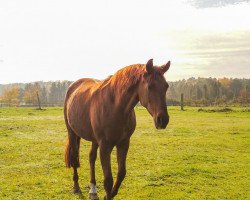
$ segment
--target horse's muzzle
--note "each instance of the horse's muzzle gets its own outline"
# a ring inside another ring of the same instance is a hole
[[[169,122],[169,116],[165,114],[158,114],[154,121],[155,121],[155,127],[158,129],[165,129],[167,126]]]

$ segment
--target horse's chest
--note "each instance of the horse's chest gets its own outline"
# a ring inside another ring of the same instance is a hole
[[[135,129],[136,123],[135,117],[134,115],[130,115],[125,118],[123,117],[114,116],[109,118],[111,119],[107,120],[106,119],[106,123],[99,123],[94,129],[95,134],[97,138],[101,140],[102,139],[104,138],[107,141],[109,141],[113,143],[119,143],[119,142],[124,140],[130,138],[133,133]]]
[[[107,140],[112,141],[115,143],[119,143],[119,142],[127,139],[130,138],[134,131],[135,127],[133,124],[120,124],[120,126],[119,123],[110,128],[106,128],[105,132],[104,133]]]

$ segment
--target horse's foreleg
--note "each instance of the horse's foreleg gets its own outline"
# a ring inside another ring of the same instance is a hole
[[[129,146],[129,140],[126,141],[118,145],[117,146],[117,153],[118,169],[118,173],[115,185],[114,186],[112,189],[111,197],[112,196],[113,197],[117,195],[118,191],[119,188],[121,184],[125,177],[126,173],[126,159]]]
[[[113,180],[111,166],[111,160],[110,155],[113,148],[113,146],[105,143],[101,143],[100,148],[100,157],[103,171],[104,175],[104,187],[106,192],[106,196],[105,199],[107,200],[111,200],[111,192],[113,185]]]
[[[92,142],[92,146],[89,154],[90,170],[90,174],[91,178],[90,183],[90,188],[89,193],[90,199],[94,200],[98,199],[98,197],[96,187],[95,170],[95,163],[97,155],[98,144],[94,142]]]

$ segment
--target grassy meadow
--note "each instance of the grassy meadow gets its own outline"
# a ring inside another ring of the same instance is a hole
[[[250,113],[249,108],[235,108],[230,112],[211,112],[206,107],[198,113],[198,108],[187,107],[185,111],[180,111],[178,107],[169,107],[170,123],[166,130],[155,130],[153,121],[145,109],[136,107],[137,127],[131,141],[127,163],[127,175],[115,199],[125,200],[138,199],[142,200],[205,199],[250,199],[250,153]],[[88,199],[89,170],[88,155],[90,143],[82,140],[80,150],[81,167],[79,171],[79,182],[83,195],[72,194],[72,169],[66,169],[64,163],[64,146],[67,134],[63,118],[63,108],[47,108],[41,111],[30,108],[0,108],[0,199]],[[99,156],[96,165],[97,183],[100,200],[104,197],[103,180]],[[114,178],[117,171],[115,149],[112,158]]]

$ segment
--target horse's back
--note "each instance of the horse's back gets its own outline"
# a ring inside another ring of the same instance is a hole
[[[67,101],[69,97],[73,92],[81,87],[84,87],[86,89],[89,87],[93,86],[92,85],[100,82],[99,80],[88,78],[83,78],[81,79],[80,79],[72,83],[69,87],[67,91],[66,96],[65,102]]]
[[[92,87],[101,81],[93,79],[87,78],[83,78],[71,84],[67,91],[65,100],[64,111],[65,121],[67,125],[68,126],[72,129],[75,134],[84,139],[92,141],[94,138],[93,139],[92,129],[90,123],[89,115],[90,103],[91,93]]]

